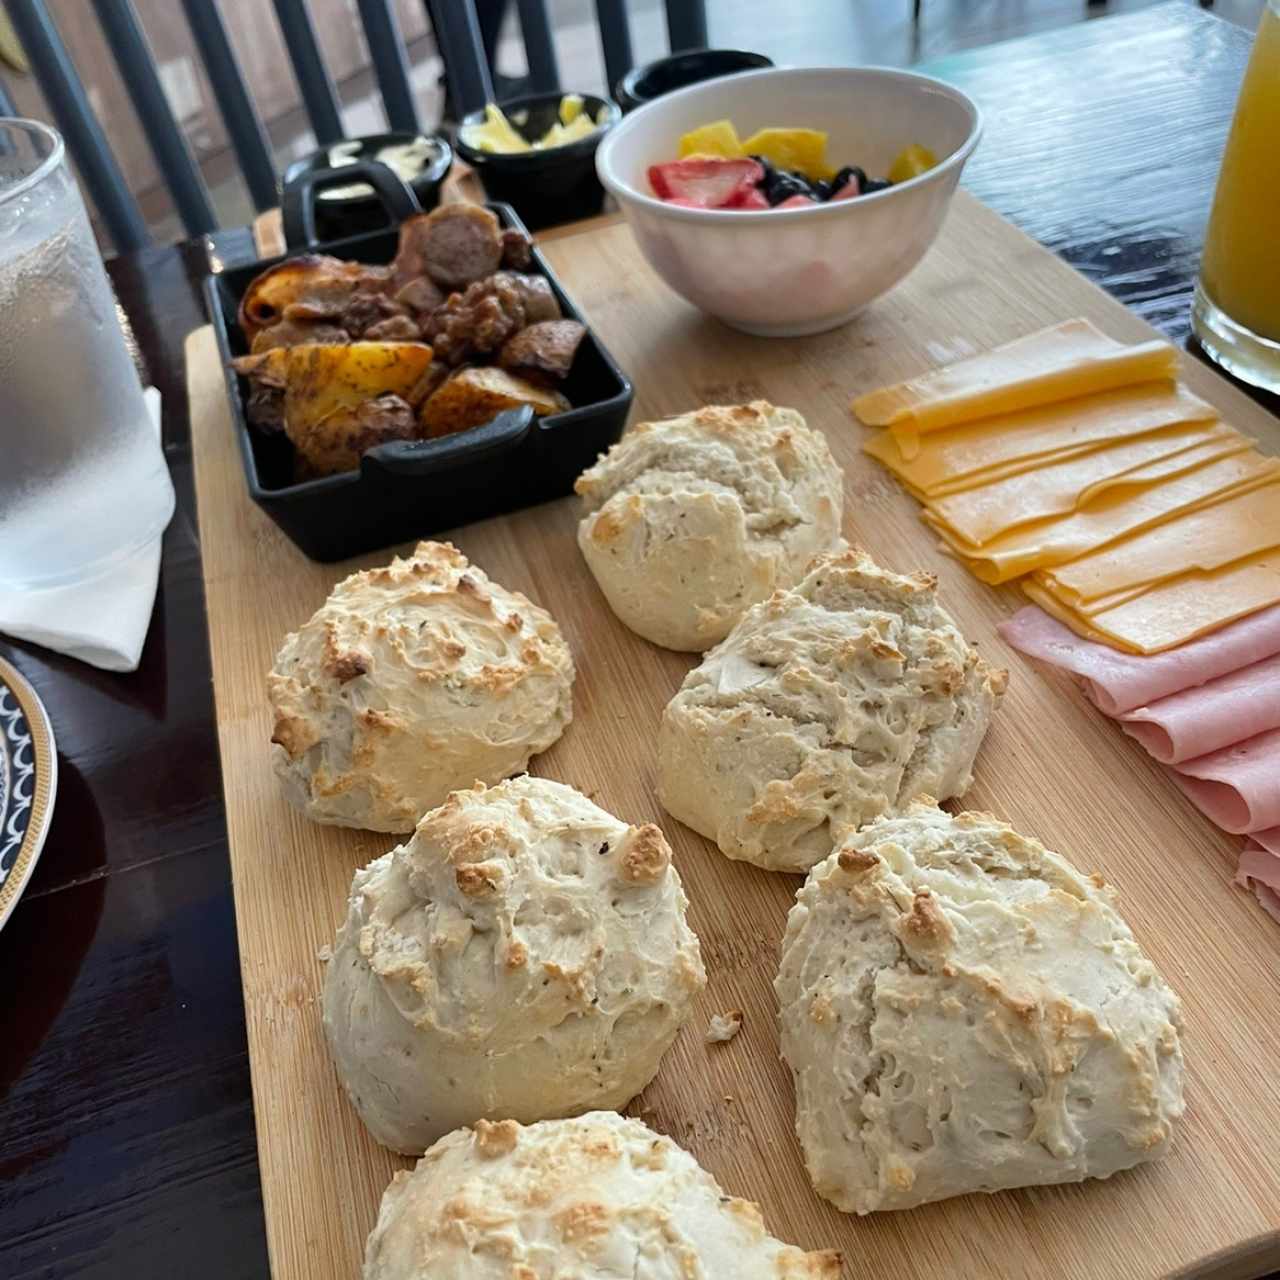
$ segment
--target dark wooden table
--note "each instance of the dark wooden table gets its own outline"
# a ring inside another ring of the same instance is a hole
[[[182,351],[183,336],[203,320],[197,285],[208,264],[208,245],[150,251],[111,263],[112,277],[131,322],[147,377],[163,391],[165,445],[178,493],[177,513],[166,535],[161,587],[140,670],[130,676],[104,674],[31,646],[0,641],[0,651],[24,671],[46,702],[58,740],[60,784],[52,831],[32,884],[0,938],[0,1227],[0,1278],[247,1280],[268,1274],[195,522]],[[1247,56],[1249,35],[1187,5],[1172,5],[952,57],[929,68],[974,93],[985,109],[988,133],[966,176],[971,190],[1182,342],[1198,252],[1226,129]],[[219,236],[216,251],[224,261],[250,255],[246,234]]]

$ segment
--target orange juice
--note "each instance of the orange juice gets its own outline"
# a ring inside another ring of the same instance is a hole
[[[1256,38],[1227,143],[1207,233],[1193,319],[1198,336],[1213,356],[1249,381],[1260,380],[1234,365],[1244,358],[1262,363],[1265,382],[1280,378],[1280,0],[1269,0]],[[1223,358],[1222,344],[1242,348],[1229,354],[1237,359]]]

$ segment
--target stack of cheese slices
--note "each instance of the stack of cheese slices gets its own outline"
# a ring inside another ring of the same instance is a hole
[[[925,505],[921,517],[939,534],[941,547],[986,583],[1018,581],[1040,608],[1024,610],[1002,629],[1010,644],[1080,675],[1092,699],[1173,771],[1180,786],[1220,827],[1251,836],[1240,866],[1265,907],[1280,918],[1280,664],[1280,460],[1257,453],[1252,440],[1218,419],[1217,411],[1177,384],[1177,352],[1161,340],[1125,347],[1078,318],[854,400],[853,411],[864,424],[884,428],[865,446]]]

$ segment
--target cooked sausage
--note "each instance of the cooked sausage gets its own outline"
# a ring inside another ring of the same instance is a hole
[[[248,421],[254,426],[268,434],[276,434],[284,431],[284,408],[285,388],[252,381],[245,408]]]
[[[532,241],[527,232],[513,227],[502,230],[502,265],[506,268],[517,271],[525,271],[532,263]]]
[[[366,340],[395,342],[408,341],[417,342],[421,336],[417,322],[407,315],[393,314],[367,327],[361,336]]]
[[[445,294],[427,275],[421,275],[409,280],[398,289],[394,295],[395,301],[409,308],[412,312],[422,315],[429,314],[445,300]]]
[[[364,337],[372,329],[393,318],[407,318],[412,320],[407,307],[382,294],[356,293],[348,299],[338,318],[339,323],[355,340]],[[417,324],[414,320],[412,337],[406,336],[407,340],[417,340]]]
[[[534,370],[561,378],[565,377],[572,366],[576,352],[585,335],[585,328],[578,321],[561,319],[540,322],[525,327],[506,341],[501,350],[499,362],[503,368],[525,374]]]
[[[498,221],[494,214],[480,205],[457,203],[438,207],[427,214],[414,217],[402,224],[397,255],[392,269],[393,293],[412,279],[425,274],[444,289],[461,288],[496,271],[502,259],[503,244]]]
[[[251,342],[251,353],[259,353],[275,348],[285,348],[306,343],[339,344],[350,340],[350,336],[346,330],[338,326],[320,321],[307,321],[291,318],[281,320],[267,328],[259,330]]]
[[[543,276],[510,272],[503,272],[497,278],[508,278],[519,290],[524,310],[523,324],[527,325],[561,318],[562,311],[547,279]]]

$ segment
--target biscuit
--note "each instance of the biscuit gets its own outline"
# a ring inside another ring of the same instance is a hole
[[[587,511],[577,534],[584,558],[614,613],[631,630],[658,645],[677,650],[704,651],[723,638],[749,606],[797,579],[812,556],[837,545],[841,519],[843,478],[822,435],[808,428],[797,411],[758,402],[736,406],[711,406],[668,420],[639,424],[577,480]]]
[[[449,1130],[484,1118],[529,1121],[623,1106],[649,1083],[705,980],[697,938],[686,924],[686,899],[666,841],[656,825],[628,826],[565,784],[528,776],[456,793],[423,820],[412,838],[354,875],[346,921],[333,948],[322,994],[324,1026],[340,1079],[374,1138],[397,1151],[419,1153]]]
[[[796,1130],[817,1192],[847,1213],[902,1209],[960,1194],[1101,1178],[1163,1154],[1184,1104],[1179,1002],[1140,948],[1099,877],[1083,877],[1065,859],[985,813],[953,816],[922,802],[904,814],[866,826],[811,872],[790,913],[775,990],[780,1004],[781,1050],[796,1079]]]
[[[531,757],[557,741],[572,716],[573,659],[558,626],[546,611],[492,581],[449,543],[421,542],[410,557],[345,578],[306,624],[285,638],[267,683],[274,716],[273,765],[291,802],[316,821],[388,832],[411,833],[420,817],[454,790],[478,781],[493,783],[526,769]]]
[[[971,783],[974,759],[1005,686],[1006,672],[988,669],[937,602],[932,575],[895,575],[857,549],[817,558],[801,582],[754,607],[687,678],[664,712],[659,741],[659,796],[668,813],[715,842],[726,856],[782,871],[804,871],[827,856],[843,834],[924,794],[940,799],[962,795]]]
[[[577,1119],[550,1120],[524,1127],[510,1120],[454,1131],[433,1146],[411,1172],[398,1172],[383,1197],[376,1224],[367,1242],[363,1280],[421,1280],[446,1276],[453,1280],[557,1280],[561,1277],[630,1277],[634,1280],[705,1277],[709,1280],[839,1280],[841,1259],[835,1251],[805,1252],[769,1236],[756,1204],[727,1195],[686,1151],[637,1120],[596,1111]]]

